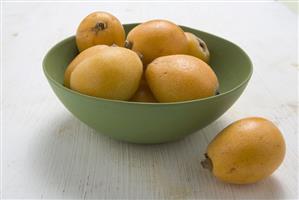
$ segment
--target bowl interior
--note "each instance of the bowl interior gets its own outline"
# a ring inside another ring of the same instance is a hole
[[[251,63],[249,58],[243,50],[234,44],[222,38],[212,35],[208,33],[187,27],[181,26],[185,32],[186,31],[191,32],[203,39],[206,43],[209,49],[211,56],[210,65],[216,73],[219,80],[220,87],[219,89],[220,93],[226,93],[231,90],[239,86],[250,78],[252,71]],[[53,81],[63,86],[64,73],[65,69],[71,61],[78,53],[75,41],[75,37],[73,36],[66,39],[59,43],[49,51],[44,61],[44,70],[47,76]],[[127,34],[136,24],[125,24],[124,27]]]

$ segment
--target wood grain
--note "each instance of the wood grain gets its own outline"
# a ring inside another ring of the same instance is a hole
[[[297,16],[281,4],[276,2],[262,3],[176,3],[95,3],[13,3],[5,2],[3,9],[3,40],[1,44],[3,48],[2,68],[3,72],[3,120],[2,163],[3,173],[1,177],[3,183],[2,198],[59,199],[66,198],[79,199],[212,199],[298,199],[298,114],[298,102],[297,97],[298,87],[297,76],[298,70],[297,43]],[[178,142],[159,145],[138,145],[116,141],[94,131],[73,117],[62,105],[51,90],[42,72],[41,63],[46,51],[57,42],[74,33],[80,20],[89,13],[96,10],[103,10],[113,13],[124,23],[128,23],[156,18],[165,18],[187,26],[194,27],[226,38],[240,45],[252,59],[254,67],[254,74],[245,92],[235,105],[219,119],[204,129]],[[217,180],[207,171],[201,168],[200,163],[207,145],[218,132],[231,122],[246,116],[262,116],[273,120],[283,132],[287,145],[287,156],[280,168],[270,177],[256,184],[242,186],[225,184]]]

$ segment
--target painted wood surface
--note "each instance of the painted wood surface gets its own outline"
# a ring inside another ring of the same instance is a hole
[[[2,147],[2,198],[33,198],[38,199],[61,198],[130,199],[293,199],[298,198],[298,120],[297,116],[298,106],[297,94],[298,90],[297,74],[298,72],[297,41],[298,16],[283,5],[277,2],[261,3],[134,3],[105,2],[91,3],[14,3],[4,2],[2,13],[3,20],[2,63]],[[233,107],[214,123],[181,141],[158,145],[139,145],[119,142],[97,133],[73,117],[62,105],[51,90],[43,74],[41,64],[44,55],[51,46],[74,33],[78,24],[83,17],[95,10],[104,10],[112,13],[124,23],[138,22],[156,18],[162,18],[218,35],[234,42],[243,48],[251,57],[254,67],[254,74],[245,92]],[[208,171],[201,168],[200,163],[208,143],[222,129],[231,122],[246,116],[263,116],[275,122],[284,134],[287,145],[287,156],[280,168],[270,177],[256,184],[242,186],[225,184],[215,179]]]

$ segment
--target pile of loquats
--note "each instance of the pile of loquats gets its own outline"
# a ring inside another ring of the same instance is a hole
[[[140,102],[163,103],[185,101],[209,97],[217,94],[219,85],[217,76],[209,65],[210,54],[206,43],[196,35],[184,31],[175,23],[165,20],[153,20],[142,23],[133,28],[127,35],[120,21],[114,16],[106,12],[94,12],[84,18],[77,29],[76,42],[79,53],[67,67],[64,78],[64,86],[86,95],[116,100]],[[250,117],[234,122],[219,133],[208,146],[202,166],[209,169],[219,179],[226,182],[238,184],[254,183],[271,175],[283,161],[285,154],[285,142],[279,129],[269,120],[258,117]]]
[[[126,37],[124,28],[118,19],[109,13],[103,12],[96,12],[87,16],[80,24],[77,30],[76,41],[80,53],[70,64],[65,73],[65,86],[79,92],[87,95],[109,99],[142,102],[164,103],[190,100],[208,97],[216,94],[218,87],[218,81],[216,75],[210,66],[207,64],[209,60],[209,51],[205,42],[193,34],[183,31],[178,25],[166,20],[152,20],[138,25],[131,30]]]

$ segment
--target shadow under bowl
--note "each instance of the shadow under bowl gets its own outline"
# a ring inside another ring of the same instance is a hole
[[[218,95],[202,99],[172,103],[146,103],[111,100],[84,95],[69,89],[63,85],[64,71],[73,58],[78,54],[74,36],[66,39],[60,42],[50,49],[43,61],[43,70],[54,92],[67,109],[80,120],[97,131],[120,140],[136,143],[162,143],[177,140],[186,136],[206,126],[214,121],[227,111],[241,95],[248,83],[252,74],[252,65],[250,59],[242,49],[233,43],[221,38],[208,33],[187,27],[181,26],[183,30],[193,33],[203,39],[209,48],[211,56],[210,65],[218,76],[220,86]],[[127,33],[138,24],[125,24],[124,27]]]

